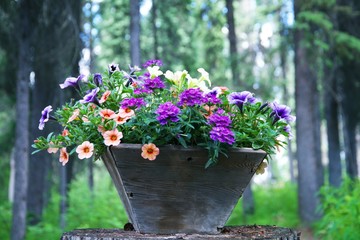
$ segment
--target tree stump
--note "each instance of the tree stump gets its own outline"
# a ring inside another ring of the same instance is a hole
[[[153,234],[141,234],[134,231],[127,231],[119,229],[77,229],[63,234],[60,240],[131,240],[135,239],[144,240],[160,240],[183,239],[191,240],[200,239],[215,239],[219,240],[224,239],[239,239],[243,240],[248,239],[255,239],[259,240],[263,239],[272,240],[300,240],[300,233],[289,228],[285,228],[273,226],[268,226],[252,225],[250,226],[244,226],[224,227],[219,234],[180,234],[163,235]]]

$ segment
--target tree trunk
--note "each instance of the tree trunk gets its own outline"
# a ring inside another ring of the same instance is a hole
[[[24,0],[19,2],[19,11],[20,21],[18,30],[19,34],[18,38],[19,42],[18,59],[19,66],[18,70],[16,94],[17,98],[16,107],[16,119],[18,119],[16,126],[15,157],[14,199],[12,213],[12,217],[11,240],[20,240],[25,238],[26,229],[27,199],[27,192],[28,182],[27,178],[28,170],[29,148],[29,124],[28,120],[29,116],[29,78],[31,70],[31,60],[30,40],[31,26],[29,9],[30,1]]]
[[[140,37],[140,1],[138,0],[130,0],[130,46],[131,64],[134,65],[140,66],[141,62],[141,58]]]
[[[357,151],[356,146],[356,128],[360,120],[360,116],[357,103],[360,101],[360,74],[358,53],[355,52],[342,59],[341,66],[339,67],[342,75],[339,86],[340,86],[341,99],[342,117],[343,123],[344,145],[346,165],[346,171],[349,176],[354,179],[358,177]],[[339,30],[358,38],[360,37],[360,26],[357,24],[360,20],[360,15],[355,13],[360,12],[360,2],[356,0],[338,0],[339,4],[347,7],[352,10],[352,12],[339,16],[337,19]]]
[[[151,13],[152,13],[151,18],[151,22],[153,31],[153,43],[154,59],[158,59],[159,58],[158,47],[158,38],[156,22],[157,18],[157,14],[156,1],[154,0],[152,0],[152,4]]]
[[[250,182],[243,193],[242,198],[243,203],[242,207],[243,209],[243,215],[244,221],[246,224],[246,215],[249,215],[254,214],[255,210],[255,205],[252,188],[251,187],[251,182]]]
[[[230,63],[232,75],[232,83],[235,88],[241,86],[242,84],[240,81],[238,63],[237,41],[237,38],[235,28],[234,11],[233,4],[233,0],[226,0],[226,4],[227,12],[226,17],[227,15],[227,20],[229,32],[228,36],[230,47],[230,53],[229,51],[230,59]]]
[[[317,84],[314,70],[310,68],[311,60],[308,55],[308,50],[305,46],[304,32],[300,30],[296,30],[294,35],[295,49],[295,70],[296,112],[297,118],[296,125],[297,143],[298,177],[298,192],[300,216],[304,223],[310,224],[319,219],[321,215],[316,211],[320,203],[317,193],[322,184],[322,169],[320,147],[320,138],[318,97]],[[295,20],[300,9],[301,0],[295,0]]]
[[[332,74],[326,74],[327,73],[332,72],[329,68],[325,72],[327,81],[324,83],[325,87],[325,95],[324,93],[325,101],[325,114],[327,127],[326,129],[327,133],[328,147],[329,171],[329,184],[336,187],[340,187],[342,179],[342,173],[340,153],[339,122],[338,99],[337,101],[338,95],[337,86],[335,72]],[[334,65],[333,68],[337,68]]]

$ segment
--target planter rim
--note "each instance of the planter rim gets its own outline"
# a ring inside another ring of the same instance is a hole
[[[186,148],[181,145],[176,145],[168,144],[170,145],[166,145],[158,146],[159,149],[175,149],[173,150],[179,149],[191,151],[196,150],[206,150],[205,148],[197,146],[190,146],[186,147]],[[267,154],[264,150],[260,149],[254,150],[256,149],[250,148],[245,148],[233,147],[229,147],[228,150],[230,152],[234,152],[253,153],[255,152],[260,153]],[[134,144],[130,143],[122,143],[117,146],[111,146],[107,148],[114,148],[121,149],[125,148],[134,149],[142,149],[140,148],[144,145],[142,144],[137,144],[139,143]]]

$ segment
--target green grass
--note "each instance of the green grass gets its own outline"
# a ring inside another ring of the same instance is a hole
[[[360,195],[360,180],[351,181],[350,179],[345,179],[340,188],[336,188],[328,186],[322,187],[320,194],[322,201],[322,206],[321,210],[323,213],[323,217],[315,226],[316,234],[320,239],[329,240],[335,239],[334,236],[336,236],[336,239],[356,240],[360,239],[360,203],[359,199]]]
[[[96,185],[92,194],[87,183],[87,176],[80,176],[75,179],[71,185],[69,196],[69,207],[66,216],[66,226],[64,231],[69,231],[80,228],[122,228],[127,221],[127,217],[118,195],[112,183],[109,175],[105,169],[97,169],[94,181]],[[28,227],[26,240],[44,239],[59,239],[63,231],[60,227],[60,195],[55,191],[53,191],[51,201],[45,212],[43,221],[38,225]]]
[[[295,185],[291,184],[275,184],[277,185],[265,186],[254,186],[253,189],[255,205],[255,211],[253,215],[243,215],[242,206],[242,200],[240,200],[229,219],[227,225],[250,225],[254,224],[263,225],[276,225],[282,227],[296,227],[301,223],[298,215],[297,192]]]

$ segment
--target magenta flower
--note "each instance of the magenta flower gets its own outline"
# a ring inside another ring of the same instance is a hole
[[[200,105],[204,103],[204,101],[203,92],[199,89],[201,88],[191,88],[184,91],[180,94],[180,100],[178,104],[180,106],[184,105],[191,106]]]
[[[149,60],[144,64],[143,65],[144,68],[155,66],[162,66],[163,64],[161,60],[153,59],[155,60]]]
[[[165,84],[163,83],[159,77],[156,77],[152,79],[151,78],[145,79],[144,84],[144,88],[147,89],[152,90],[157,89],[161,89],[165,88]]]
[[[222,103],[221,99],[218,98],[219,92],[220,91],[222,91],[218,88],[214,88],[214,89],[210,91],[204,95],[204,99],[203,101],[210,104],[220,104]]]
[[[129,108],[133,109],[135,108],[139,108],[145,105],[145,102],[143,98],[125,98],[121,103],[121,108],[126,109],[124,108]]]
[[[217,127],[222,127],[226,128],[230,126],[232,122],[229,116],[220,115],[217,113],[215,113],[210,116],[208,120],[209,124],[211,124]]]
[[[50,116],[51,115],[49,115],[52,110],[53,110],[51,105],[50,105],[46,107],[45,107],[41,113],[42,113],[42,115],[39,121],[39,127],[38,125],[39,130],[43,130],[45,123],[49,120]]]
[[[226,143],[230,145],[232,145],[235,141],[234,133],[229,129],[225,127],[213,127],[211,131],[210,132],[210,138],[215,141],[218,141],[222,143]]]
[[[99,104],[97,97],[97,93],[99,92],[99,88],[98,87],[94,89],[93,89],[83,97],[83,99],[79,101],[79,102],[83,104],[86,103],[92,103]]]
[[[167,124],[170,120],[171,122],[175,122],[179,121],[178,114],[179,116],[180,111],[181,110],[170,102],[167,102],[163,104],[160,104],[158,108],[155,113],[157,114],[157,118],[156,119],[161,123],[159,124],[164,125]]]
[[[74,87],[78,89],[79,89],[79,82],[86,76],[82,74],[77,77],[78,78],[73,77],[65,78],[67,79],[63,82],[65,83],[59,84],[59,85],[61,89],[62,89],[72,86],[70,87]]]

